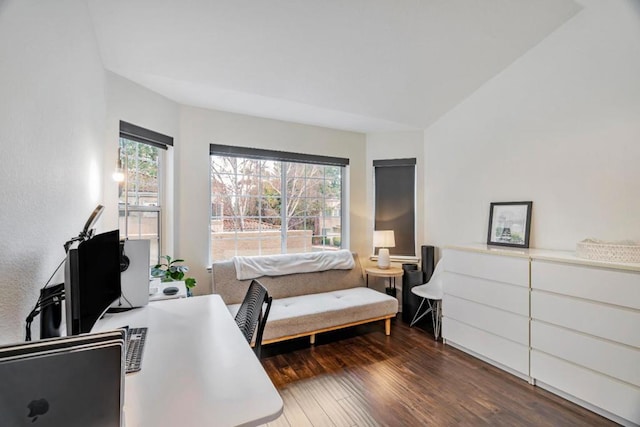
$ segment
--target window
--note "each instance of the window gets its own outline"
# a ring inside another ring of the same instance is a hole
[[[161,250],[163,200],[162,189],[162,177],[165,153],[168,146],[173,144],[173,139],[125,122],[120,122],[119,157],[120,164],[126,178],[119,186],[119,226],[121,239],[143,239],[150,240],[151,253],[150,258],[151,264],[158,263]]]
[[[236,255],[262,255],[286,253],[294,253],[341,249],[343,240],[343,182],[348,159],[234,147],[212,144],[210,150],[211,178],[211,257],[213,261],[228,259]]]
[[[416,201],[415,187],[416,179],[415,170],[416,158],[404,159],[378,160],[373,161],[374,173],[375,199],[375,215],[374,230],[393,230],[395,237],[395,247],[389,249],[391,257],[399,258],[416,256],[416,217],[415,213]],[[377,254],[377,248],[374,248],[375,254]]]

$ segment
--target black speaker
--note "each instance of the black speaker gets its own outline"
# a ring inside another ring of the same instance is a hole
[[[407,323],[410,323],[418,307],[420,298],[411,292],[412,287],[425,283],[423,281],[423,272],[417,269],[417,265],[413,264],[403,264],[404,273],[402,277],[402,320]]]
[[[430,279],[433,274],[434,268],[434,263],[435,247],[423,245],[421,248],[421,269],[417,270],[416,264],[403,264],[404,273],[403,278],[403,295],[402,318],[405,323],[410,323],[414,316],[419,306],[422,299],[411,292],[412,287],[426,283]],[[428,328],[432,328],[431,316],[426,316],[417,324]],[[405,270],[405,265],[409,266],[413,265],[413,268],[407,267],[410,270]]]
[[[421,268],[424,274],[424,283],[428,282],[433,274],[435,266],[435,247],[423,245],[421,248]]]
[[[41,296],[42,306],[40,316],[40,337],[41,339],[61,336],[62,316],[62,310],[64,287],[64,283],[53,286],[47,287],[41,290]]]

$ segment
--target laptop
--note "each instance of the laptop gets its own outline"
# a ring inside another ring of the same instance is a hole
[[[41,427],[74,426],[118,427],[123,425],[124,372],[123,365],[124,343],[122,330],[115,333],[95,334],[27,343],[0,348],[0,418],[3,426],[27,426]]]

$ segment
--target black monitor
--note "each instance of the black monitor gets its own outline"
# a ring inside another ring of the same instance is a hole
[[[65,267],[65,303],[67,335],[74,335],[90,332],[95,323],[121,294],[120,261],[120,251],[119,230],[115,230],[96,235],[84,241],[69,249]]]

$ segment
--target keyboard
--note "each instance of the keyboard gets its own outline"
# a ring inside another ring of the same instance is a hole
[[[142,358],[148,327],[140,327],[138,328],[128,328],[127,332],[126,345],[125,373],[138,372],[141,368]]]

